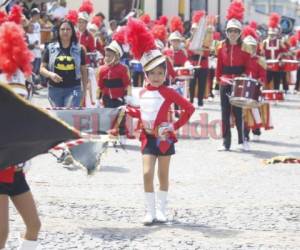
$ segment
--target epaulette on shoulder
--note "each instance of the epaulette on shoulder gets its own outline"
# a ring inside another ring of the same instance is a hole
[[[252,50],[251,46],[243,42],[242,43],[241,50],[250,54]]]
[[[263,69],[267,69],[267,64],[265,58],[261,56],[259,56],[258,59],[258,63]]]

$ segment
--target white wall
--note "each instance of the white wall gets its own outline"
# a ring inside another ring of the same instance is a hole
[[[146,13],[150,15],[151,19],[156,19],[157,13],[157,1],[151,0],[145,0],[144,4],[145,12]]]
[[[109,0],[92,0],[94,7],[95,13],[100,12],[101,12],[105,15],[107,20],[105,21],[108,21],[109,17]],[[78,9],[80,6],[82,2],[81,0],[67,0],[67,5],[69,9]]]
[[[165,15],[169,17],[177,16],[179,11],[179,0],[164,0],[163,3],[163,15]]]

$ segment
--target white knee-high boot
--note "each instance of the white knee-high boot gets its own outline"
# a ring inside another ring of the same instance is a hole
[[[167,221],[166,212],[167,198],[168,192],[164,191],[158,191],[157,194],[157,204],[156,217],[158,222],[165,222]]]
[[[20,247],[19,246],[18,250],[36,250],[38,246],[38,241],[22,240]]]
[[[153,223],[156,218],[155,209],[155,193],[153,192],[145,192],[145,200],[146,210],[146,214],[143,220],[143,224],[145,225],[149,225]]]

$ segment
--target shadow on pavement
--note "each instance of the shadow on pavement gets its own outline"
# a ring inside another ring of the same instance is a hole
[[[171,229],[178,229],[190,231],[197,231],[201,233],[206,237],[217,238],[227,238],[234,237],[243,232],[241,231],[226,229],[219,229],[200,224],[186,223],[175,220],[170,222],[166,224],[161,224],[155,223],[151,226],[141,226],[130,228],[102,227],[104,228],[82,228],[83,232],[92,236],[92,237],[96,237],[101,238],[108,241],[125,240],[132,240],[138,238],[143,238],[150,234],[160,231]]]
[[[254,143],[261,144],[265,144],[275,146],[289,147],[292,148],[300,148],[300,144],[290,143],[285,142],[273,141],[260,140],[260,141]]]
[[[115,166],[102,166],[101,164],[100,170],[97,172],[113,172],[122,173],[126,173],[130,172],[129,169],[121,167]]]

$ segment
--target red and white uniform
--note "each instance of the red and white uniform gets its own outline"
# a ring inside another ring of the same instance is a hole
[[[193,66],[199,66],[203,69],[208,69],[208,64],[209,50],[203,50],[203,55],[196,54],[192,51],[188,49],[190,44],[190,40],[188,40],[186,45],[188,56],[188,58],[190,62]],[[199,63],[199,59],[200,57],[200,61]]]
[[[176,67],[180,67],[184,66],[184,65],[188,60],[187,52],[183,49],[175,50],[171,48],[164,51],[164,54],[168,56],[171,60],[173,62],[173,66]]]
[[[266,83],[267,78],[266,75],[266,69],[263,65],[264,62],[262,62],[263,59],[256,55],[250,58],[250,62],[249,69],[248,67],[246,74],[259,81],[263,84]]]
[[[187,122],[193,113],[195,109],[192,104],[182,97],[174,90],[164,85],[157,87],[148,84],[140,93],[140,109],[135,108],[127,107],[127,111],[129,114],[131,116],[139,119],[142,125],[142,131],[140,139],[142,144],[142,148],[143,150],[147,143],[147,138],[146,134],[157,135],[157,130],[160,124],[164,122],[171,123],[170,116],[171,105],[174,103],[181,107],[182,111],[178,120],[172,124],[175,130],[177,130]],[[170,145],[168,141],[160,141],[159,147],[162,152],[166,152]],[[171,132],[170,137],[175,143],[177,140],[175,134]]]
[[[250,54],[247,52],[242,50],[242,44],[232,45],[225,42],[222,42],[221,46],[218,50],[217,55],[216,80],[222,85],[228,85],[228,82],[222,81],[222,77],[232,79],[241,75],[247,72],[250,72]]]
[[[92,52],[94,52],[96,49],[95,43],[95,39],[93,35],[89,32],[87,30],[80,34],[79,35],[79,41],[81,45],[85,48],[87,53]],[[87,54],[86,59],[86,63],[89,64],[90,62],[90,60]]]
[[[127,87],[130,85],[130,77],[128,67],[120,63],[113,65],[104,65],[100,67],[99,71],[99,75],[98,86],[103,94],[103,95],[107,96],[111,99],[116,99],[121,98],[125,96]]]

